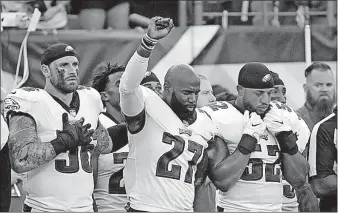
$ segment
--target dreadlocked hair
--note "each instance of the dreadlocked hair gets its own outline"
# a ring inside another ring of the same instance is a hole
[[[125,66],[121,65],[119,65],[116,63],[114,64],[110,62],[103,62],[99,64],[98,64],[94,70],[94,78],[93,78],[91,87],[95,89],[99,92],[103,92],[104,91],[106,86],[109,81],[109,76],[112,74],[119,72],[124,72],[125,70]]]

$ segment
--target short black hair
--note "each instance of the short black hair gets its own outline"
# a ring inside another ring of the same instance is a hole
[[[98,64],[94,70],[94,74],[95,74],[94,78],[93,78],[91,87],[95,89],[99,92],[103,92],[104,91],[106,86],[109,81],[109,76],[112,74],[125,71],[125,66],[121,65],[119,65],[116,63],[114,64],[110,62],[101,62],[103,63]]]
[[[332,71],[330,66],[328,64],[321,62],[313,62],[312,64],[305,69],[305,77],[307,77],[310,73],[311,75],[312,71],[316,69],[321,71],[325,71],[329,70]]]

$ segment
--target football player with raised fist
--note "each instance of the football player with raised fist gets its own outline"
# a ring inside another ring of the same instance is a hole
[[[169,34],[173,27],[172,20],[168,18],[155,17],[151,19],[147,33],[143,38],[140,45],[134,55],[130,59],[122,76],[120,84],[120,100],[121,110],[125,117],[128,131],[130,152],[127,158],[124,174],[125,187],[129,200],[128,211],[158,211],[162,212],[193,211],[193,204],[195,193],[195,188],[204,183],[206,176],[222,191],[227,191],[239,178],[243,172],[249,160],[249,153],[252,152],[262,132],[265,128],[263,120],[253,114],[247,113],[246,123],[242,124],[242,131],[238,149],[230,155],[227,145],[223,139],[217,135],[218,131],[208,114],[201,110],[196,110],[197,100],[200,89],[200,80],[198,75],[190,65],[184,64],[174,65],[167,71],[164,80],[162,97],[159,97],[156,93],[140,84],[147,70],[150,55],[157,42]]]

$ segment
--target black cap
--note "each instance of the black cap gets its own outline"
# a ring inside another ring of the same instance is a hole
[[[145,76],[141,82],[141,85],[148,82],[156,82],[160,83],[159,79],[158,78],[153,72],[149,71],[148,70],[145,74]]]
[[[280,79],[279,74],[276,73],[272,71],[271,72],[274,83],[274,85],[284,85],[284,82]]]
[[[274,82],[270,71],[264,64],[255,62],[251,62],[244,65],[241,69],[239,73],[238,80],[238,85],[239,85],[246,88],[258,89],[262,89],[273,88],[274,84]]]
[[[77,57],[77,54],[74,49],[70,45],[62,43],[58,43],[50,46],[42,53],[41,58],[41,65],[43,64],[48,65],[54,61],[60,58],[67,56],[73,56]]]

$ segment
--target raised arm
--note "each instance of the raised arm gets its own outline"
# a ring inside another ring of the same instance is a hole
[[[141,113],[144,108],[144,102],[142,92],[140,86],[141,81],[144,77],[147,70],[149,58],[152,51],[158,40],[168,35],[173,27],[173,23],[171,19],[167,18],[153,17],[148,27],[148,31],[142,40],[140,45],[137,50],[131,58],[127,64],[126,69],[121,78],[119,89],[120,91],[120,103],[122,112],[128,117],[136,116]]]
[[[82,143],[90,143],[92,132],[88,131],[90,126],[87,125],[83,126],[83,119],[74,124],[69,124],[66,113],[63,117],[64,124],[63,125],[63,131],[57,131],[57,137],[53,140],[49,142],[42,142],[38,136],[35,121],[32,117],[26,114],[18,113],[12,113],[9,119],[9,136],[8,143],[9,147],[11,164],[14,171],[18,173],[21,173],[33,170],[54,159],[60,153],[76,147]]]

